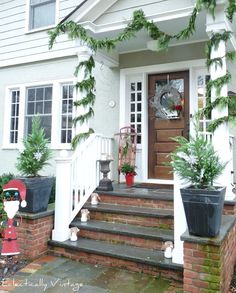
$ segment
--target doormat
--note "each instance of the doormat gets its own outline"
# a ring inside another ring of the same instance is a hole
[[[145,183],[139,183],[132,186],[132,187],[136,188],[140,188],[155,189],[166,189],[170,190],[169,189],[173,190],[173,185],[171,184],[161,184]]]

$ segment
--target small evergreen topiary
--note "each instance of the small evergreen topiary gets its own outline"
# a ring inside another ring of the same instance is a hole
[[[52,152],[48,146],[49,140],[45,136],[44,129],[40,125],[40,118],[37,116],[32,119],[32,133],[27,136],[23,141],[24,149],[23,151],[17,159],[17,163],[16,166],[18,170],[24,175],[31,177],[39,176],[39,171],[43,169],[43,167],[49,164],[48,161],[52,156]]]
[[[171,160],[170,164],[181,179],[182,179],[187,183],[191,183],[192,186],[198,188],[213,188],[213,184],[215,179],[220,175],[221,175],[227,163],[221,162],[219,157],[214,148],[211,142],[207,141],[203,136],[198,130],[198,120],[196,120],[195,125],[195,129],[196,133],[195,137],[190,137],[190,141],[183,137],[179,137],[173,138],[179,145],[175,151],[171,155]]]

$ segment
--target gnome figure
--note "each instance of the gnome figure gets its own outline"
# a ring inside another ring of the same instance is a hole
[[[26,195],[26,189],[25,185],[22,181],[14,179],[10,181],[5,185],[3,187],[3,199],[4,211],[6,212],[8,219],[7,221],[1,222],[1,224],[4,228],[4,237],[2,242],[2,246],[1,255],[4,256],[13,256],[21,253],[17,242],[17,238],[15,226],[19,226],[19,222],[14,219],[15,216],[19,209],[20,201],[22,207],[26,207],[26,203],[25,199]]]

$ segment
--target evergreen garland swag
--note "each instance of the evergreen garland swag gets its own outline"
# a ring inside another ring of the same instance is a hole
[[[170,41],[174,39],[179,40],[184,40],[192,36],[195,31],[197,15],[205,8],[214,17],[216,5],[216,0],[197,0],[189,20],[187,27],[182,30],[178,33],[174,35],[168,34],[161,30],[151,21],[147,20],[142,10],[134,11],[132,18],[125,29],[112,39],[108,39],[98,40],[88,35],[85,29],[80,25],[72,21],[58,24],[54,30],[49,31],[49,48],[51,48],[56,41],[57,37],[62,34],[67,34],[70,40],[79,39],[91,48],[94,53],[99,49],[110,51],[115,48],[118,43],[129,40],[135,37],[137,32],[144,28],[152,39],[157,41],[157,50],[167,49]],[[86,94],[81,100],[73,102],[75,107],[83,107],[89,110],[87,113],[74,118],[73,123],[83,123],[94,115],[92,107],[95,102],[95,80],[92,73],[95,66],[94,59],[92,55],[89,60],[80,62],[76,68],[75,73],[76,77],[80,69],[84,68],[84,80],[76,84],[76,89]],[[229,121],[236,117],[236,104],[233,97],[219,97],[220,91],[223,85],[229,82],[231,75],[228,73],[220,79],[210,81],[207,87],[207,106],[202,112],[203,115],[207,115],[215,107],[228,105],[229,109],[230,117],[224,117],[212,122],[209,128],[213,131],[222,123]],[[214,46],[216,49],[221,41],[227,42],[231,36],[231,32],[226,31],[221,34],[217,33],[213,34],[206,46],[207,66],[223,66],[222,58],[226,58],[233,61],[236,57],[236,52],[230,52],[220,58],[211,59],[211,51]],[[236,9],[236,0],[228,0],[228,5],[226,11],[227,18],[232,22]],[[94,132],[92,128],[86,133],[81,133],[73,138],[72,144],[72,148],[75,149],[78,143],[82,140],[87,138],[90,134]],[[217,96],[215,102],[211,103],[211,89],[215,87]]]

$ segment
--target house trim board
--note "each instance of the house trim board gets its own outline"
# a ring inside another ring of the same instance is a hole
[[[129,116],[127,104],[127,81],[129,77],[134,75],[138,76],[142,76],[143,89],[142,102],[143,107],[142,128],[142,145],[138,145],[138,151],[141,152],[142,170],[142,181],[151,183],[168,184],[173,184],[173,180],[148,179],[148,162],[148,123],[147,96],[148,76],[149,74],[180,71],[189,70],[189,83],[190,115],[193,115],[196,109],[197,105],[194,81],[196,77],[195,71],[201,69],[205,67],[205,59],[194,60],[177,62],[164,64],[159,64],[132,68],[120,69],[120,107],[119,128],[126,126],[129,121]],[[190,134],[192,131],[192,127],[190,124]]]
[[[96,24],[92,21],[87,21],[81,22],[81,18],[82,17],[75,19],[76,23],[80,21],[80,23],[84,28],[89,30],[92,32],[97,34],[107,32],[119,30],[124,29],[131,19],[128,19],[110,23],[102,24]],[[166,12],[150,15],[146,17],[149,21],[153,21],[155,23],[166,21],[173,19],[175,19],[187,17],[191,14],[194,6],[190,6],[192,7],[187,7],[183,9],[177,9],[170,12]]]

